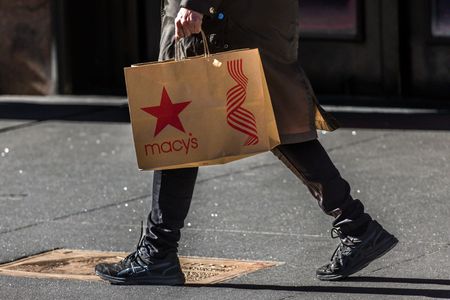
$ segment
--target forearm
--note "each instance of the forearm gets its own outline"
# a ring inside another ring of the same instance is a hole
[[[212,15],[216,13],[218,9],[219,6],[223,0],[181,0],[181,7],[183,7],[191,10],[196,11],[205,15]]]

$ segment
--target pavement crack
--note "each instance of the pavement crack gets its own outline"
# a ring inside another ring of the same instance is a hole
[[[47,221],[40,221],[38,222],[37,222],[23,226],[8,230],[2,231],[1,230],[0,235],[10,233],[15,232],[26,229],[40,225],[44,224]]]
[[[51,221],[58,221],[69,218],[71,217],[89,213],[108,208],[116,206],[122,204],[129,203],[144,199],[151,196],[150,194],[144,194],[146,195],[137,196],[137,197],[121,201],[107,204],[101,206],[72,213],[57,217],[50,220]]]
[[[0,201],[16,201],[21,200],[27,197],[29,195],[25,193],[7,193],[5,194],[0,194]]]
[[[107,204],[97,207],[89,209],[87,209],[64,215],[50,219],[37,222],[23,226],[8,230],[2,231],[1,230],[0,235],[19,231],[37,226],[47,223],[49,223],[66,219],[71,217],[89,213],[108,208],[113,207],[117,205],[134,202],[137,201],[150,197],[150,194],[145,194],[147,195],[142,195],[137,197],[126,200],[121,201]]]

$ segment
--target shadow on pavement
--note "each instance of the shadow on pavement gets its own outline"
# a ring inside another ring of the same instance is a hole
[[[74,104],[34,103],[12,102],[0,102],[0,120],[17,120],[40,121],[50,121],[54,120],[69,121],[110,122],[126,123],[130,121],[129,114],[127,106],[118,104],[114,105],[106,104]]]
[[[232,284],[222,283],[224,284],[204,285],[186,285],[193,287],[224,288],[252,290],[271,290],[275,291],[319,293],[346,294],[386,295],[407,296],[415,296],[437,298],[442,298],[446,299],[450,298],[450,290],[430,289],[391,288],[389,287],[362,287],[340,286],[290,286],[268,285],[240,284]],[[381,278],[380,282],[400,282],[408,283],[412,279],[406,278]],[[427,283],[429,279],[413,279],[417,281],[425,281],[422,283]],[[375,279],[375,277],[364,277],[367,278]],[[388,281],[392,279],[395,281]]]
[[[119,104],[70,104],[11,102],[0,102],[0,119],[11,120],[19,120],[42,121],[52,120],[73,121],[103,122],[124,123],[129,122],[129,115],[127,105]],[[438,130],[450,130],[450,111],[443,110],[436,112],[406,113],[355,112],[333,112],[332,115],[335,116],[344,128],[381,129]]]
[[[378,277],[362,276],[360,277],[350,277],[344,280],[347,282],[374,282],[397,283],[420,284],[444,285],[446,285],[450,286],[450,279],[435,279],[413,278],[402,278],[382,277]]]

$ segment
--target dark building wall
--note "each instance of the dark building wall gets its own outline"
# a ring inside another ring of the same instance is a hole
[[[51,44],[52,37],[50,0],[0,0],[0,94],[47,94],[52,92],[53,88],[53,82],[51,76],[52,57]]]
[[[409,28],[408,41],[409,54],[407,65],[408,69],[406,73],[408,77],[409,84],[408,89],[409,94],[423,98],[432,97],[437,97],[450,98],[450,0],[436,0],[432,1],[414,0],[410,0],[406,21]]]
[[[61,93],[72,94],[105,94],[124,95],[125,91],[123,68],[132,64],[157,59],[160,16],[159,1],[151,0],[98,0],[94,1],[84,0],[56,0],[55,9],[60,17],[57,21],[59,30],[58,34],[59,40],[59,89]]]
[[[137,2],[124,0],[98,0],[94,1],[80,0],[76,1],[62,0],[57,6],[61,16],[59,20],[60,25],[63,29],[59,36],[60,40],[59,63],[61,67],[60,72],[60,85],[62,93],[89,94],[117,94],[123,90],[122,67],[130,64],[139,58],[139,46],[138,37],[140,33]]]
[[[299,52],[300,61],[308,74],[319,94],[376,96],[390,97],[390,101],[402,103],[411,98],[440,99],[449,101],[450,91],[450,0],[304,0],[300,1],[302,35]]]
[[[327,0],[306,0],[301,3],[300,11],[302,18],[300,26],[301,34],[299,52],[299,61],[312,81],[316,90],[328,94],[364,94],[381,95],[386,92],[383,88],[383,67],[380,61],[383,56],[381,27],[379,23],[381,14],[378,0],[373,0],[365,2],[340,0],[333,4],[333,6],[327,5]],[[341,28],[346,20],[347,33]]]

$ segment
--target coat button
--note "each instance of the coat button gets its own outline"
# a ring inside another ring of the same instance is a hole
[[[216,11],[214,7],[210,7],[209,10],[210,14],[215,14]]]

